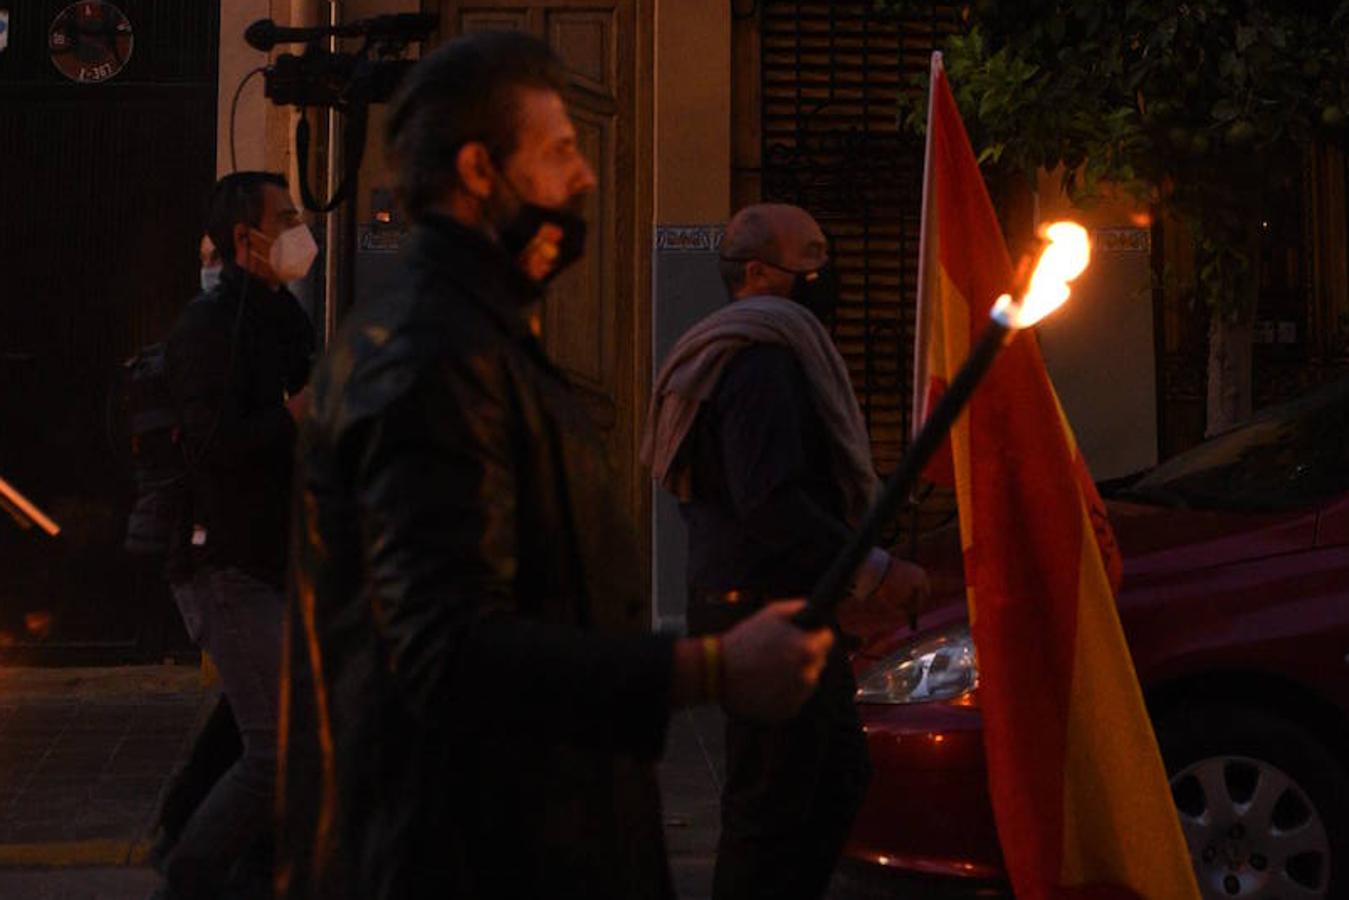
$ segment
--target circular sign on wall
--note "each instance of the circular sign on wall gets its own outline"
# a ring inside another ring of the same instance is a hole
[[[66,7],[55,18],[49,30],[49,54],[56,68],[69,79],[83,83],[98,83],[110,79],[119,73],[130,59],[134,43],[133,29],[128,19],[119,8],[102,0],[82,0]]]

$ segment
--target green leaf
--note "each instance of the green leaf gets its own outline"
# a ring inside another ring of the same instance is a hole
[[[1000,104],[999,97],[992,91],[987,91],[982,97],[977,108],[977,117],[981,120],[989,118],[993,112]]]
[[[997,163],[1001,158],[1006,147],[1001,144],[994,144],[984,147],[977,156],[977,163],[982,166],[987,162]]]
[[[1211,111],[1211,115],[1213,119],[1219,122],[1228,122],[1233,120],[1239,115],[1240,111],[1236,103],[1229,99],[1225,98],[1216,102],[1213,106]]]

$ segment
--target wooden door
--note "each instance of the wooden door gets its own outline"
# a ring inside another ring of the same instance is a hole
[[[639,76],[639,60],[647,55],[638,32],[649,33],[633,0],[498,0],[471,2],[440,0],[442,39],[483,30],[516,29],[530,32],[548,41],[570,72],[568,103],[582,149],[597,174],[598,188],[589,199],[586,217],[590,225],[586,257],[556,281],[545,304],[543,337],[550,356],[568,372],[605,436],[620,479],[619,489],[638,534],[644,557],[649,558],[650,489],[638,459],[638,425],[643,419],[650,375],[649,292],[649,149],[638,137],[649,132],[638,94],[649,90],[648,76]]]

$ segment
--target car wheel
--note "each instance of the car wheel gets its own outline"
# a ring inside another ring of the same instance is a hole
[[[1322,743],[1296,723],[1258,708],[1216,703],[1200,708],[1191,707],[1158,723],[1158,738],[1202,896],[1208,900],[1312,900],[1345,897],[1349,884],[1349,774]]]

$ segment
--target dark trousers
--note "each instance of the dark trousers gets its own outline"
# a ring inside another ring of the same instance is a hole
[[[272,808],[277,755],[278,702],[284,604],[284,592],[237,569],[204,567],[194,574],[189,590],[175,590],[175,597],[191,636],[210,653],[221,675],[222,690],[239,731],[243,752],[214,784],[183,825],[177,843],[164,862],[168,897],[178,900],[221,897],[230,894],[263,897],[270,893],[270,875],[265,864],[257,867],[250,849],[260,844],[271,847]]]
[[[815,693],[794,719],[773,726],[729,717],[726,726],[726,782],[721,796],[722,826],[714,875],[713,900],[817,900],[824,895],[861,803],[871,773],[864,735],[854,701],[856,686],[842,646],[832,653]],[[757,608],[721,609],[691,597],[688,621],[693,634],[721,632]]]
[[[210,712],[195,733],[188,758],[170,779],[160,804],[158,819],[161,836],[156,852],[162,859],[176,844],[186,824],[215,785],[237,761],[243,752],[237,724],[224,695],[218,694]]]

